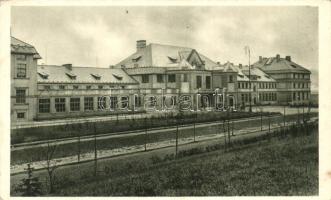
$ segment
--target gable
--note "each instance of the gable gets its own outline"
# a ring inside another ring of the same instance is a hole
[[[188,63],[191,65],[196,69],[204,69],[205,62],[204,64],[204,62],[199,55],[196,50],[193,49],[187,58]]]

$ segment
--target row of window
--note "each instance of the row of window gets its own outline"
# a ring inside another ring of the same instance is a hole
[[[50,113],[51,107],[50,99],[48,98],[38,99],[38,105],[39,113]],[[79,97],[71,97],[69,101],[69,106],[70,112],[80,111],[81,103],[81,101]],[[65,98],[55,98],[55,112],[60,112],[58,113],[65,112],[66,110],[66,102]],[[84,97],[83,107],[84,111],[93,111],[94,109],[94,98],[92,97]],[[98,97],[97,100],[97,106],[98,110],[102,110],[106,108],[106,98],[102,97]],[[114,109],[116,107],[117,103],[118,102],[117,97],[110,97],[110,108]],[[121,97],[122,104],[121,106],[123,107],[127,107],[128,106],[126,101],[128,101],[128,97],[124,96],[125,97]],[[136,102],[139,99],[135,99]],[[139,101],[135,103],[139,104]]]
[[[293,83],[293,88],[309,88],[309,83]]]
[[[263,83],[259,83],[259,88],[262,89],[275,89],[277,87],[276,83],[271,83],[265,82],[267,83],[261,82]],[[249,82],[238,82],[238,86],[239,90],[240,88],[245,89],[249,89]],[[255,92],[255,89],[254,90]]]
[[[309,98],[309,92],[293,92],[292,96],[293,94],[293,99],[294,101],[299,100],[299,101],[302,100],[308,100]]]
[[[294,73],[293,76],[294,79],[309,79],[309,74],[306,74]]]
[[[198,75],[196,77],[196,88],[202,88],[202,76]],[[170,74],[166,77],[168,77],[168,81],[169,83],[173,83],[176,82],[176,74]],[[206,89],[210,89],[211,87],[211,76],[206,76],[206,80],[205,85],[206,85]],[[142,74],[142,83],[149,83],[149,76],[148,74],[144,74],[143,76]],[[157,82],[159,83],[163,83],[164,81],[164,75],[160,74],[157,74]],[[183,76],[182,82],[188,82],[188,75],[186,74],[182,74]]]
[[[174,74],[169,74],[168,76],[167,74],[168,82],[172,83],[175,82],[176,82],[176,75]],[[142,83],[148,83],[150,82],[149,78],[149,74],[143,74],[142,77]],[[164,81],[164,75],[162,74],[157,74],[157,82],[159,83],[163,83]],[[187,74],[185,74],[184,77],[184,82],[187,82]],[[185,77],[186,75],[186,79]]]
[[[277,99],[277,94],[275,93],[259,93],[259,100],[262,101],[276,101]]]

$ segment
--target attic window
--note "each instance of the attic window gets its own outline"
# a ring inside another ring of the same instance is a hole
[[[244,78],[244,76],[240,74],[238,74],[239,77]]]
[[[102,77],[98,74],[91,74],[96,80],[100,80],[101,78]]]
[[[38,73],[41,77],[41,78],[45,79],[49,79],[48,78],[49,75],[44,72],[38,72]]]
[[[136,56],[138,57],[132,58],[133,63],[134,62],[138,62],[140,60],[141,56]]]
[[[168,56],[169,60],[173,63],[177,63],[177,59],[175,58],[171,58],[173,57]]]
[[[257,76],[258,79],[262,78],[260,77],[262,76]]]
[[[66,72],[66,74],[70,79],[75,80],[76,79],[76,75],[70,72]]]
[[[294,65],[290,65],[294,68],[296,68],[298,67]]]
[[[117,75],[113,74],[113,75],[116,79],[121,81],[123,78],[122,76]]]

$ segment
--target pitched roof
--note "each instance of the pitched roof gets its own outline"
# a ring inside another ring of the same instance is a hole
[[[136,52],[120,62],[115,66],[118,67],[125,66],[125,68],[134,68],[135,63],[139,65],[139,67],[164,67],[168,68],[175,67],[181,67],[185,66],[191,68],[190,64],[186,62],[182,62],[183,60],[187,60],[194,50],[193,48],[184,47],[169,45],[150,43],[144,48],[140,49]],[[205,62],[205,69],[211,69],[217,65],[216,63],[207,57],[200,53],[197,53],[201,60]],[[137,61],[134,59],[139,57],[141,58]]]
[[[35,48],[35,47],[14,37],[11,36],[11,52],[14,53],[27,54],[31,54],[33,55],[35,59],[40,59],[41,57]]]
[[[225,72],[237,72],[237,81],[249,81],[249,69],[247,65],[239,67],[239,65],[234,65],[233,63],[229,62],[228,62],[218,67]],[[251,67],[250,72],[251,77],[254,76],[258,77],[256,78],[258,79],[252,81],[261,82],[275,82],[275,80],[270,76],[264,72],[260,69],[256,67]]]
[[[132,78],[122,69],[99,68],[95,67],[72,67],[71,71],[66,66],[48,65],[38,65],[37,69],[38,75],[38,83],[104,83],[127,84],[137,84],[138,82]]]
[[[269,58],[262,58],[262,60],[260,61],[255,62],[252,66],[257,67],[264,71],[268,72],[275,71],[281,71],[300,72],[304,72],[309,73],[311,72],[307,69],[296,63],[292,61],[290,61],[284,58],[279,58],[278,61],[276,57],[271,57]]]

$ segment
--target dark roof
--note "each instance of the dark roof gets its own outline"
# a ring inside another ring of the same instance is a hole
[[[12,53],[25,54],[31,54],[33,55],[35,59],[40,59],[41,57],[35,48],[35,47],[14,37],[11,36],[11,51]]]
[[[104,83],[127,84],[137,84],[138,82],[132,78],[122,69],[101,68],[93,67],[72,67],[71,70],[64,66],[50,65],[38,65],[37,69],[38,73],[38,83]]]
[[[290,61],[284,58],[279,58],[278,61],[276,57],[271,57],[269,58],[262,58],[262,60],[260,61],[255,62],[252,66],[257,67],[266,72],[280,71],[297,72],[304,72],[309,73],[311,72],[307,69],[296,63],[292,61]]]

